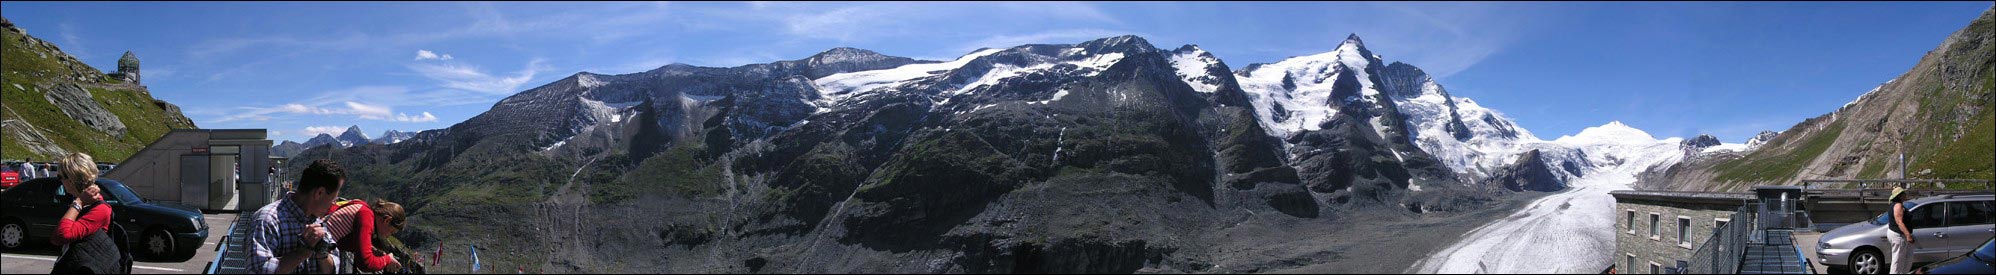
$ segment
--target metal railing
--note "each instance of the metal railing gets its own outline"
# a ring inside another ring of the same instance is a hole
[[[1681,273],[1706,274],[1734,274],[1738,272],[1747,245],[1750,240],[1757,240],[1760,226],[1758,215],[1760,203],[1749,203],[1738,208],[1730,217],[1730,221],[1719,227],[1703,242],[1699,244],[1687,261],[1687,265],[1678,270]]]

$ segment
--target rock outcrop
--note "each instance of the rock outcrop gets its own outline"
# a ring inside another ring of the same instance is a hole
[[[4,127],[5,138],[0,138],[0,147],[5,147],[5,159],[45,159],[71,152],[86,152],[105,162],[118,162],[173,129],[194,128],[194,123],[182,114],[177,106],[154,98],[144,86],[138,85],[136,57],[128,52],[120,65],[125,73],[106,74],[61,51],[55,44],[31,36],[10,21],[0,18],[1,36],[6,64],[0,71],[5,77],[0,94],[0,127]]]

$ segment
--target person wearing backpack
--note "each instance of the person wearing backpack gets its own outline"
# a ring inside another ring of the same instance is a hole
[[[59,221],[55,232],[50,239],[51,244],[62,247],[62,252],[51,272],[67,274],[130,274],[131,260],[123,228],[113,222],[114,215],[111,207],[103,203],[101,189],[95,183],[98,172],[90,156],[79,152],[64,156],[59,174],[65,193],[74,197],[64,215]]]

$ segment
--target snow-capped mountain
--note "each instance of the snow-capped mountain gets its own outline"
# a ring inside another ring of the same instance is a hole
[[[402,132],[394,130],[386,130],[381,136],[370,141],[369,142],[373,144],[391,144],[400,142],[414,137],[416,133],[412,132]]]
[[[1388,189],[1418,189],[1422,186],[1457,185],[1463,182],[1456,172],[1416,145],[1409,123],[1411,119],[1391,96],[1381,91],[1387,86],[1381,84],[1383,61],[1364,46],[1362,41],[1356,34],[1350,35],[1330,52],[1289,58],[1275,63],[1249,65],[1235,74],[1260,122],[1270,135],[1282,140],[1289,164],[1306,167],[1320,167],[1325,169],[1303,169],[1299,174],[1314,190],[1323,192],[1366,185],[1379,186]],[[1352,177],[1375,172],[1386,177]]]
[[[337,137],[338,143],[343,147],[351,147],[356,145],[367,144],[372,140],[365,134],[361,130],[357,125],[348,127],[342,134]]]
[[[1324,124],[1340,115],[1340,106],[1364,103],[1376,104],[1382,99],[1376,85],[1369,73],[1379,58],[1363,47],[1362,42],[1354,33],[1332,51],[1313,55],[1290,58],[1273,64],[1253,64],[1237,73],[1242,86],[1248,93],[1260,119],[1271,135],[1286,139],[1300,132],[1320,130]]]
[[[1048,249],[1015,241],[1037,238],[1084,247],[1049,256],[1093,262],[1142,262],[1144,253],[1187,251],[1238,244],[1197,235],[1235,229],[1243,215],[1313,219],[1371,211],[1441,214],[1478,208],[1499,190],[1540,191],[1627,187],[1603,175],[1630,175],[1683,154],[1677,139],[1660,140],[1616,122],[1552,141],[1540,140],[1500,113],[1449,93],[1434,79],[1411,64],[1384,61],[1353,34],[1327,52],[1232,70],[1220,56],[1192,44],[1163,50],[1136,36],[1109,37],[1072,44],[1037,44],[975,50],[951,60],[927,61],[888,56],[860,49],[837,48],[802,59],[720,68],[675,64],[644,72],[614,75],[583,72],[504,98],[488,111],[445,129],[425,131],[396,144],[339,149],[383,152],[329,154],[366,167],[405,167],[433,183],[384,185],[434,188],[413,194],[448,194],[451,189],[527,183],[503,188],[542,190],[546,205],[611,207],[703,219],[667,219],[658,224],[610,225],[606,231],[661,232],[659,228],[706,228],[710,231],[673,232],[670,243],[685,238],[705,256],[776,250],[790,272],[857,271],[894,272],[1005,272],[1025,269],[959,248]],[[952,266],[867,270],[821,265],[822,261],[948,263]],[[623,248],[557,247],[551,255],[594,255]],[[550,238],[602,239],[570,230],[522,232]],[[852,248],[886,251],[913,247],[930,252],[846,254]],[[1065,265],[1043,271],[1065,272],[1104,271]],[[725,267],[687,265],[674,270],[715,271]],[[664,203],[628,204],[635,197]]]

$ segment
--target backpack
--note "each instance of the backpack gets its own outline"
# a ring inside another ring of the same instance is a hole
[[[128,238],[124,227],[112,221],[106,229],[92,234],[78,241],[62,246],[60,255],[51,272],[55,274],[130,274],[133,264],[133,258],[130,252]],[[97,207],[86,208],[85,213]]]

